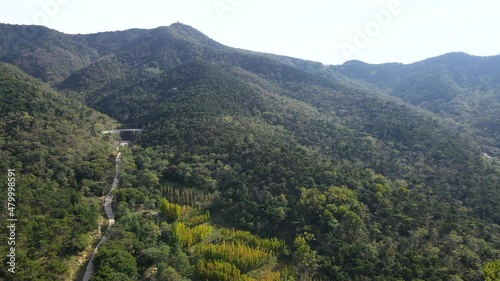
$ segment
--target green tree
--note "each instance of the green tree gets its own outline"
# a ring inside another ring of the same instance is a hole
[[[484,274],[485,276],[485,280],[488,281],[500,281],[500,260],[497,260],[497,261],[486,263],[486,264],[483,269]]]
[[[164,197],[160,202],[160,211],[162,215],[166,218],[168,222],[173,222],[180,218],[181,213],[181,209],[179,205],[171,203],[169,203]]]
[[[316,251],[312,250],[308,244],[308,240],[313,240],[313,235],[309,233],[303,233],[295,238],[294,243],[295,253],[294,251],[293,257],[294,263],[296,267],[297,273],[301,276],[306,276],[311,273],[315,272],[318,266],[318,259]]]
[[[111,273],[116,273],[120,275],[124,274],[126,276],[133,279],[138,277],[137,264],[135,258],[127,251],[119,249],[108,249],[106,245],[100,248],[94,263],[96,270],[95,272],[96,276],[105,277]]]
[[[161,280],[170,281],[189,281],[190,279],[183,276],[172,267],[167,267],[158,274],[160,275],[158,275]]]

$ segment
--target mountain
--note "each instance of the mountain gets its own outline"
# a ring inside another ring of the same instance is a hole
[[[393,64],[371,65],[355,61],[351,61],[339,66],[330,66],[327,72],[347,76],[390,95],[432,112],[441,117],[451,119],[462,125],[464,130],[471,130],[476,140],[487,147],[488,152],[498,155],[500,146],[498,135],[500,120],[500,94],[498,90],[500,85],[500,70],[498,66],[500,62],[500,56],[482,57],[471,56],[464,53],[450,53],[438,57],[407,65],[399,64]]]
[[[495,111],[498,64],[461,54],[452,54],[411,65],[394,64],[374,65],[353,61],[340,66],[325,66],[319,63],[232,48],[215,42],[192,27],[179,23],[148,30],[133,30],[85,35],[67,35],[46,29],[43,38],[27,40],[22,45],[46,53],[58,44],[72,46],[72,63],[54,78],[47,78],[46,73],[58,64],[44,62],[40,56],[24,55],[6,47],[0,53],[30,74],[50,83],[60,94],[42,98],[49,101],[62,97],[69,100],[77,99],[129,126],[145,129],[131,149],[123,148],[123,164],[116,199],[117,227],[111,241],[97,258],[96,280],[133,274],[135,279],[174,275],[183,280],[277,280],[275,274],[300,280],[482,280],[500,258],[498,226],[500,219],[499,169],[496,158],[487,159],[481,155],[486,146],[494,155],[498,134]],[[251,247],[264,242],[241,233],[239,240],[219,229],[227,227],[250,231],[253,235],[285,243],[286,247],[276,252],[275,261],[249,266],[207,249],[204,245],[222,252],[226,241]],[[484,97],[490,105],[476,104],[488,115],[461,108],[452,114],[452,103],[473,104]],[[202,218],[203,224],[190,224],[189,208],[209,212],[214,219]],[[5,38],[13,38],[24,28],[19,26],[1,26]],[[198,235],[198,240],[189,238],[202,226],[210,235]],[[39,71],[29,65],[42,65],[45,70]],[[477,89],[477,94],[472,96],[469,89]]]
[[[86,249],[90,242],[89,233],[95,230],[99,213],[95,196],[100,196],[104,190],[107,171],[112,171],[112,162],[108,162],[112,147],[109,142],[101,138],[99,133],[103,128],[115,126],[116,121],[87,107],[81,103],[56,92],[47,85],[23,72],[15,66],[0,62],[0,156],[2,160],[0,166],[3,171],[10,169],[15,170],[13,177],[16,181],[10,181],[8,186],[13,187],[11,196],[14,200],[7,201],[8,192],[3,192],[0,197],[5,202],[13,202],[14,206],[2,204],[1,215],[4,222],[9,218],[17,218],[15,231],[16,237],[15,244],[5,242],[0,248],[2,256],[8,256],[10,247],[16,248],[16,280],[33,280],[37,279],[54,280],[62,276],[74,276],[76,272],[73,257]],[[9,281],[12,275],[6,265],[0,272],[1,277]],[[3,241],[7,241],[9,233],[5,231],[0,234]],[[1,177],[2,186],[7,186],[7,177]],[[90,194],[94,199],[86,198]]]

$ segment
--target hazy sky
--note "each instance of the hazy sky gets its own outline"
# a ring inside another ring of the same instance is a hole
[[[313,0],[306,1],[258,0],[145,0],[141,1],[117,0],[0,0],[0,23],[39,24],[67,33],[90,33],[138,28],[151,28],[168,25],[178,21],[192,26],[224,45],[257,51],[281,54],[321,62],[325,64],[340,64],[349,59],[357,59],[371,63],[396,62],[408,63],[454,51],[460,51],[475,55],[495,55],[500,53],[500,1],[492,0]]]

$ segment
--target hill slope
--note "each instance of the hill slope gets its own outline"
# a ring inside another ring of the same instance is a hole
[[[105,187],[105,171],[113,168],[107,159],[111,151],[110,144],[102,140],[98,133],[106,126],[112,126],[116,123],[110,118],[91,109],[56,92],[48,86],[24,73],[12,65],[0,63],[0,147],[1,167],[3,171],[15,169],[15,216],[18,220],[16,224],[16,269],[15,280],[34,280],[39,279],[54,280],[62,276],[75,274],[69,259],[85,249],[91,242],[87,233],[96,229],[98,215],[97,202],[87,199],[83,195],[100,195]],[[7,271],[8,267],[3,266],[0,275],[8,281],[13,275]],[[7,204],[2,204],[1,214],[3,220],[7,220]],[[2,255],[7,256],[7,242],[0,247]],[[3,192],[0,197],[3,202],[7,202],[7,192]],[[7,186],[7,177],[1,177],[2,186]],[[0,235],[5,242],[7,233],[3,231]]]
[[[362,245],[375,248],[378,254],[385,247],[399,248],[398,260],[411,253],[411,233],[429,228],[443,235],[441,239],[431,236],[425,238],[426,247],[442,248],[437,256],[425,251],[418,257],[419,262],[440,264],[459,262],[454,258],[447,258],[446,237],[455,230],[463,231],[463,239],[470,236],[486,241],[478,228],[456,227],[451,225],[498,221],[497,192],[498,173],[483,163],[478,150],[463,134],[428,114],[376,95],[354,90],[279,64],[280,72],[268,66],[271,72],[280,73],[279,80],[263,71],[255,73],[236,67],[199,61],[184,64],[151,78],[95,95],[94,106],[123,121],[145,127],[141,144],[164,156],[169,164],[154,172],[161,178],[180,183],[208,192],[221,192],[211,211],[233,225],[268,236],[278,236],[289,240],[305,232],[314,234],[311,244],[325,262],[317,265],[321,270],[315,273],[340,279],[372,273],[381,278],[387,278],[388,271],[374,269],[377,262],[388,263],[388,257],[362,265],[357,262],[369,260],[372,254],[360,249],[346,249],[347,245]],[[462,269],[472,270],[469,276],[480,276],[479,269],[462,264],[439,273],[429,270],[420,275],[425,279],[433,277],[442,278],[456,274],[466,276]],[[416,276],[418,270],[412,262],[388,266],[394,276],[405,278]],[[329,203],[338,207],[347,204],[353,218],[321,206],[323,195]],[[328,219],[316,212],[323,209],[334,216]],[[490,247],[496,257],[496,242],[491,241]],[[392,237],[393,242],[381,242],[382,237]],[[327,266],[330,262],[339,266],[334,269]],[[331,190],[331,186],[348,188]],[[373,173],[369,168],[391,179]]]
[[[100,57],[107,55],[120,49],[123,45],[128,43],[136,38],[142,33],[141,30],[130,30],[119,34],[113,33],[103,33],[91,35],[69,35],[41,26],[24,26],[18,25],[0,24],[0,61],[11,63],[17,66],[27,73],[46,82],[53,83],[60,82],[73,72],[86,66]]]
[[[166,272],[166,265],[152,260],[141,262],[142,246],[168,245],[192,257],[181,258],[186,264],[173,266],[180,275],[197,280],[193,268],[199,259],[194,249],[179,249],[173,224],[163,224],[160,217],[152,215],[164,193],[161,184],[175,185],[179,194],[192,194],[193,190],[209,199],[202,206],[211,212],[218,223],[249,230],[265,237],[275,236],[286,241],[292,251],[277,258],[280,264],[289,264],[295,278],[325,278],[329,280],[442,280],[450,279],[482,280],[485,263],[499,259],[500,238],[497,231],[500,217],[499,171],[493,163],[482,158],[481,149],[467,128],[459,127],[466,122],[458,118],[453,121],[439,118],[447,104],[433,108],[447,94],[452,101],[461,96],[467,80],[438,62],[432,68],[417,66],[402,77],[408,67],[403,65],[369,66],[356,62],[339,67],[324,67],[313,62],[229,48],[213,41],[189,26],[175,24],[169,27],[74,37],[85,42],[80,46],[97,55],[60,75],[53,85],[71,95],[79,94],[88,105],[125,123],[145,128],[138,147],[132,148],[134,155],[124,155],[125,166],[121,176],[123,187],[118,208],[125,229],[118,231],[115,246],[129,249],[126,263],[139,265],[138,275],[146,276],[147,268],[156,267]],[[489,79],[487,90],[496,93],[496,79]],[[406,87],[416,76],[423,79],[411,87]],[[145,210],[143,218],[129,212],[141,212]],[[489,141],[499,135],[492,130]],[[152,230],[145,234],[139,225]],[[66,41],[72,36],[58,34]],[[421,91],[421,97],[413,95],[414,91]],[[494,76],[494,70],[484,70]]]
[[[373,86],[392,96],[397,97],[414,105],[430,111],[442,117],[452,119],[462,124],[464,128],[472,131],[479,142],[488,147],[489,152],[497,155],[500,147],[499,135],[500,113],[500,94],[498,90],[500,86],[500,56],[484,57],[476,57],[461,53],[452,53],[408,65],[396,64],[369,65],[359,62],[348,62],[341,66],[333,66],[328,69],[331,73],[339,74],[354,78]]]

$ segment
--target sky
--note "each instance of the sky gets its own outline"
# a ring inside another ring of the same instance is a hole
[[[341,64],[348,60],[356,59],[369,63],[380,63],[393,62],[410,63],[451,52],[465,52],[473,55],[484,56],[500,54],[500,38],[498,29],[500,25],[500,1],[494,0],[327,0],[298,1],[294,0],[148,0],[139,1],[121,0],[0,0],[0,23],[43,25],[65,33],[82,34],[138,28],[153,28],[179,22],[192,26],[218,42],[228,46],[256,51],[283,55],[330,64]]]

